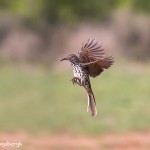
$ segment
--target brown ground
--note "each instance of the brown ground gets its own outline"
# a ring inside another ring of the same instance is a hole
[[[23,133],[19,132],[21,133],[1,133],[0,136],[0,143],[9,141],[10,142],[19,142],[19,140],[22,144],[23,145],[18,148],[14,146],[4,147],[0,146],[0,150],[7,150],[9,149],[14,150],[18,149],[19,150],[70,150],[150,150],[150,132],[138,133],[125,133],[111,134],[96,136],[85,136],[65,134],[45,135],[39,135],[35,136]]]

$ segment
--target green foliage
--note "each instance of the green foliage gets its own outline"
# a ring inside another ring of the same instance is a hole
[[[148,0],[134,0],[134,5],[133,6],[135,10],[144,12],[148,12],[149,14],[150,10],[150,1]]]
[[[1,0],[0,2],[0,6],[1,10],[5,10],[24,17],[29,21],[33,22],[33,20],[37,22],[43,21],[50,24],[59,23],[69,23],[80,22],[85,20],[89,20],[93,21],[98,20],[98,21],[110,15],[113,10],[119,7],[129,7],[139,11],[140,10],[144,11],[145,12],[149,12],[150,8],[150,4],[149,0],[125,0],[127,1],[121,0],[74,0],[76,1],[68,0],[55,0],[57,1],[51,0],[31,0],[33,1],[25,0],[15,0],[11,1],[7,0]]]
[[[99,0],[92,1],[94,0],[84,0],[80,1],[78,0],[74,1],[68,0],[62,0],[52,1],[46,0],[44,1],[43,2],[43,9],[41,13],[44,18],[50,23],[63,22],[71,23],[72,22],[81,21],[90,19],[93,20],[98,20],[107,15],[108,15],[113,8],[116,3],[114,2],[116,1],[103,0],[99,1]]]
[[[149,88],[150,90],[149,66],[146,68],[129,65],[125,65],[131,67],[119,66],[115,66],[103,73],[100,77],[91,80],[97,103],[98,115],[96,118],[92,118],[86,111],[87,100],[85,90],[78,86],[73,86],[69,79],[73,78],[70,70],[70,74],[66,73],[57,73],[49,71],[33,70],[26,70],[22,68],[1,68],[0,81],[0,118],[1,122],[0,131],[7,131],[22,130],[30,132],[65,132],[93,134],[97,134],[109,132],[114,132],[134,130],[147,130],[150,126],[150,119],[149,117],[150,111],[149,107],[150,103],[149,99],[150,95]]]

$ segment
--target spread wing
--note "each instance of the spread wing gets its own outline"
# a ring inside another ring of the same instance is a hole
[[[86,69],[91,77],[95,77],[99,75],[104,69],[108,69],[113,63],[113,58],[111,57],[105,57],[104,54],[104,50],[101,45],[99,45],[97,41],[94,40],[96,39],[91,40],[90,38],[84,45],[83,43],[81,48],[78,52],[80,61],[81,61],[81,63]]]

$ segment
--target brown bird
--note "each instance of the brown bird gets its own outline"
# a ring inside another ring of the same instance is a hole
[[[78,52],[78,58],[75,54],[71,54],[61,60],[61,61],[66,60],[70,61],[73,69],[74,78],[71,80],[73,84],[75,84],[74,83],[84,87],[86,89],[88,100],[87,110],[88,112],[90,107],[91,116],[96,116],[97,114],[96,103],[95,99],[91,86],[89,76],[91,77],[95,77],[101,74],[104,70],[104,69],[108,69],[113,63],[113,59],[110,55],[110,57],[105,57],[104,54],[104,50],[101,45],[99,45],[97,41],[89,39],[85,44],[83,43],[81,48]]]

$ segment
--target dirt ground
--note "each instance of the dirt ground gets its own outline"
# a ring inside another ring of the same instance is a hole
[[[97,136],[85,136],[79,135],[65,134],[45,135],[32,135],[25,133],[21,132],[17,133],[0,133],[0,150],[17,150],[15,149],[22,150],[150,150],[150,132],[134,133],[125,133],[109,134]],[[14,143],[19,143],[22,144],[17,147],[17,145],[11,145]]]

